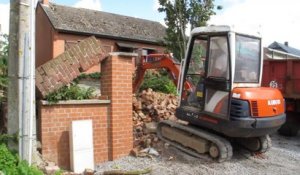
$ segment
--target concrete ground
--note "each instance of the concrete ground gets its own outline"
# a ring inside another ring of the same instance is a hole
[[[229,161],[221,163],[217,163],[210,160],[203,160],[192,157],[182,152],[171,146],[167,147],[162,146],[163,148],[159,157],[147,158],[137,158],[129,156],[113,161],[108,162],[98,165],[96,174],[101,175],[104,171],[111,170],[140,170],[150,168],[151,172],[147,174],[156,175],[187,175],[208,174],[221,175],[225,174],[242,175],[252,174],[283,175],[296,175],[300,174],[300,134],[295,137],[285,137],[277,134],[271,135],[272,143],[272,148],[267,153],[260,155],[251,155],[248,151],[235,146],[232,159]]]

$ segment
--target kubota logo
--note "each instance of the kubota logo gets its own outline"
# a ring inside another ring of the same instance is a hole
[[[268,100],[268,105],[277,105],[281,104],[281,101],[279,100]]]

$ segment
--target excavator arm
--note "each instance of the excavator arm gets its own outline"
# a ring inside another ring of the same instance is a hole
[[[136,92],[140,86],[143,80],[146,70],[153,69],[161,69],[163,68],[167,70],[169,74],[175,85],[177,87],[180,73],[180,63],[175,62],[169,54],[151,54],[144,57],[143,56],[142,60],[141,64],[137,67],[136,76],[136,77],[133,84],[133,92]],[[194,86],[189,82],[186,82],[185,85],[185,89],[190,89]]]

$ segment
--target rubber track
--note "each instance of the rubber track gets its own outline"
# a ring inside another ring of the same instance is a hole
[[[160,139],[169,144],[181,150],[182,151],[187,153],[198,158],[200,158],[209,160],[213,159],[208,155],[210,154],[201,154],[192,149],[186,147],[177,142],[171,141],[163,137],[161,132],[161,128],[162,126],[166,126],[173,127],[202,138],[207,140],[215,144],[218,148],[220,152],[220,153],[219,157],[215,159],[216,161],[221,162],[232,159],[231,158],[233,153],[232,151],[232,147],[229,141],[222,137],[204,130],[191,126],[187,125],[187,126],[171,121],[166,120],[159,123],[158,126],[157,134]]]
[[[236,140],[238,144],[249,151],[253,153],[264,153],[268,151],[271,147],[272,145],[271,140],[269,136],[270,135],[266,135],[264,136],[263,136],[251,138],[249,139],[256,139],[256,141],[258,141],[260,145],[259,144],[259,148],[255,150],[255,148],[250,148],[251,144],[243,144],[243,142],[247,140],[247,138],[243,138],[239,140]]]
[[[267,136],[262,136],[258,138],[260,142],[261,146],[259,150],[257,152],[261,153],[265,153],[266,152],[270,149],[272,145],[271,140],[269,136],[270,135],[265,135]]]

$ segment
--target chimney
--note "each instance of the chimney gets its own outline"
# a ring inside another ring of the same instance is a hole
[[[40,0],[41,3],[45,5],[49,5],[49,0]]]
[[[284,44],[285,46],[289,46],[287,41],[285,41]]]

